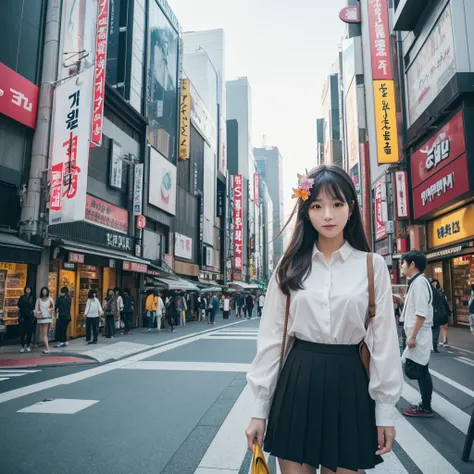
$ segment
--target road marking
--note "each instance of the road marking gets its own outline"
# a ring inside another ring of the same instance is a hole
[[[68,399],[53,399],[51,400],[47,400],[36,403],[28,407],[18,410],[18,413],[31,413],[54,414],[75,414],[99,402],[96,400]]]
[[[8,377],[19,377],[27,375],[28,374],[22,373],[3,373],[0,375],[8,375]]]
[[[471,390],[466,387],[439,373],[430,369],[430,373],[440,380],[441,380],[449,384],[455,388],[465,393],[471,397],[474,398],[474,391]]]
[[[470,416],[448,401],[436,393],[434,391],[432,398],[432,406],[433,410],[463,433],[467,434],[469,424],[470,420]],[[420,396],[418,391],[412,387],[412,386],[405,382],[402,397],[410,403],[416,403]],[[431,471],[426,471],[431,473]]]
[[[202,339],[209,340],[257,340],[257,336],[243,336],[223,335],[218,335],[214,336],[208,336]]]
[[[455,360],[456,360],[463,363],[474,367],[474,361],[465,357],[456,357]]]
[[[39,372],[42,370],[26,370],[8,369],[0,369],[0,375],[6,374],[14,372],[15,373],[19,373],[26,374]]]
[[[121,368],[124,370],[160,370],[183,371],[200,371],[223,372],[240,372],[247,373],[251,366],[250,364],[234,363],[224,363],[202,362],[184,362],[162,361],[142,361],[133,363]]]
[[[9,380],[9,378],[0,378],[0,382],[1,381]]]
[[[384,462],[373,469],[366,470],[366,474],[409,474],[403,465],[394,453],[391,452],[383,456]],[[398,436],[397,439],[398,442]]]

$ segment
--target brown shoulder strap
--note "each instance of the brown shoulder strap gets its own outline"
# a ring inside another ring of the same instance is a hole
[[[284,326],[282,341],[281,351],[280,358],[278,376],[280,375],[282,368],[285,354],[286,344],[288,326],[289,314],[290,304],[291,300],[291,296],[289,294],[286,299],[285,319]]]
[[[367,264],[368,286],[369,298],[368,313],[368,317],[365,325],[367,329],[371,319],[375,316],[376,312],[375,296],[374,281],[373,254],[372,253],[367,253]]]

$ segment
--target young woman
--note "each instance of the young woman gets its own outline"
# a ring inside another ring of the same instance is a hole
[[[49,330],[54,314],[54,302],[50,295],[49,289],[47,287],[43,287],[40,292],[40,297],[37,299],[35,307],[35,316],[38,322],[39,329],[40,333],[40,340],[42,339],[45,345],[45,350],[43,350],[43,354],[49,354],[49,345],[48,334]]]
[[[24,287],[24,294],[20,298],[18,302],[19,313],[19,317],[18,317],[20,329],[21,348],[20,352],[25,353],[25,338],[26,340],[26,352],[31,352],[31,342],[34,325],[34,319],[35,301],[32,292],[32,287],[28,285]]]
[[[103,308],[105,316],[105,338],[113,338],[115,334],[115,317],[114,308],[116,310],[117,306],[116,305],[116,300],[114,296],[114,291],[108,288],[106,296],[103,303]]]
[[[351,178],[340,168],[333,166],[320,166],[301,178],[295,193],[298,201],[290,219],[297,215],[291,241],[269,285],[260,327],[257,355],[247,376],[248,381],[256,396],[252,419],[246,433],[250,450],[255,440],[262,447],[266,427],[264,449],[277,457],[283,474],[314,474],[320,466],[322,474],[336,473],[341,474],[362,472],[382,462],[380,455],[390,452],[395,437],[394,420],[394,406],[401,395],[403,379],[393,308],[390,277],[384,259],[378,255],[373,255],[376,312],[366,331],[365,324],[368,312],[369,281],[367,263],[368,246],[362,225],[356,192]],[[279,367],[284,329],[287,295],[290,299],[285,357],[286,361],[279,376]],[[365,340],[371,354],[370,382],[359,354],[360,343]]]
[[[100,316],[102,316],[103,312],[102,308],[98,299],[97,299],[95,290],[89,290],[88,295],[88,299],[86,305],[85,311],[86,321],[86,340],[87,344],[97,344],[98,338],[98,333]],[[91,340],[91,331],[93,336],[93,340]]]
[[[123,303],[124,327],[124,335],[131,335],[131,329],[133,316],[134,306],[134,302],[133,298],[130,293],[130,290],[126,289],[124,291]]]

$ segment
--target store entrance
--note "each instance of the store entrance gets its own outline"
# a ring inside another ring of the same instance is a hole
[[[455,310],[455,325],[469,326],[469,302],[474,292],[474,255],[471,254],[458,257],[452,259],[453,277],[453,286]]]

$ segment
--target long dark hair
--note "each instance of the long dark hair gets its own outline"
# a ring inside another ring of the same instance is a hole
[[[303,283],[310,273],[314,246],[318,239],[318,233],[310,221],[308,215],[309,208],[323,190],[331,197],[346,203],[353,208],[351,217],[344,229],[344,237],[351,246],[358,250],[366,252],[370,250],[364,231],[355,188],[351,178],[343,169],[333,165],[322,165],[315,168],[308,173],[308,178],[315,179],[309,199],[304,202],[300,197],[291,215],[281,232],[282,234],[296,215],[296,221],[291,240],[279,264],[277,272],[277,280],[282,291],[285,295],[289,295],[291,290],[303,289]]]
[[[50,293],[49,288],[45,286],[46,287],[42,287],[40,293],[40,298],[47,297],[51,296],[50,295]],[[45,294],[47,295],[43,296],[43,292],[47,293]]]

